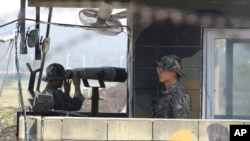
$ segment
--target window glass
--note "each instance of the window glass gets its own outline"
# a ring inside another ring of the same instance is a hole
[[[45,75],[45,71],[47,66],[52,63],[61,63],[66,69],[83,68],[88,68],[113,67],[117,67],[126,69],[127,65],[126,59],[127,53],[127,45],[128,37],[123,32],[115,36],[104,35],[91,30],[87,30],[80,27],[70,26],[62,26],[55,24],[51,24],[49,33],[50,41],[50,47],[48,52],[46,55],[46,60],[44,66],[43,76]],[[0,76],[2,91],[0,99],[0,107],[18,107],[18,89],[14,55],[15,55],[15,46],[10,47],[7,41],[6,43],[0,44],[5,49],[2,49],[1,58]],[[105,88],[100,88],[99,112],[126,112],[127,85],[126,82],[105,82]],[[28,48],[28,54],[20,54],[18,49],[19,66],[21,75],[22,92],[24,96],[25,105],[29,106],[28,100],[29,96],[27,91],[28,87],[30,73],[25,63],[30,63],[32,69],[35,70],[39,68],[41,64],[41,60],[35,60],[35,48]],[[75,8],[53,8],[51,23],[59,23],[76,25],[80,25],[78,14],[81,9]],[[82,82],[82,90],[86,98],[82,108],[80,111],[87,112],[91,112],[91,87],[85,87]],[[47,23],[40,23],[40,37],[46,38]],[[48,18],[48,8],[41,8],[41,16],[40,20],[46,22]],[[26,18],[30,18],[35,19],[35,8],[27,8],[27,14]],[[35,29],[35,22],[31,21],[26,21],[26,31]],[[94,80],[90,80],[90,86],[99,87],[98,81]],[[40,90],[41,92],[47,83],[41,82]],[[15,22],[8,27],[10,31],[15,27]],[[122,19],[121,21],[122,25],[126,25],[128,20]],[[113,11],[115,12],[122,11],[118,9]],[[19,41],[17,44],[19,50]],[[73,95],[73,86],[71,94]],[[8,74],[6,73],[8,69]],[[38,72],[36,76],[38,77]]]
[[[250,116],[250,111],[246,107],[250,106],[249,100],[250,96],[248,93],[250,89],[248,86],[248,81],[250,80],[246,76],[250,75],[249,71],[250,67],[249,68],[250,59],[249,55],[250,51],[250,43],[245,42],[241,41],[236,42],[235,40],[216,39],[215,44],[216,42],[215,49],[215,65],[214,69],[215,73],[215,79],[214,83],[215,89],[215,114],[219,115],[223,115],[244,116]]]
[[[250,34],[249,30],[235,29],[208,29],[204,31],[206,31],[204,44],[206,48],[204,50],[204,63],[206,67],[204,72],[205,76],[203,82],[205,88],[203,92],[204,96],[203,103],[203,112],[205,112],[205,117],[208,118],[238,119],[250,119],[250,111],[246,107],[250,107],[249,98],[250,98],[249,91],[250,89],[248,85],[249,84],[249,80],[248,76],[250,75],[249,69],[250,57],[249,58],[250,48],[250,41],[246,37]]]

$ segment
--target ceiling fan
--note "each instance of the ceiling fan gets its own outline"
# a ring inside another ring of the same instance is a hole
[[[102,34],[113,36],[114,36],[122,32],[123,31],[123,27],[119,19],[126,18],[127,18],[127,12],[126,10],[121,12],[115,13],[117,14],[112,14],[113,10],[113,8],[110,2],[106,1],[102,1],[102,3],[99,9],[84,9],[79,12],[79,19],[82,24],[83,24],[83,28],[88,29],[90,29]]]

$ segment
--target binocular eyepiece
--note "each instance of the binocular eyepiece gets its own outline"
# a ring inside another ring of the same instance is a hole
[[[77,68],[69,70],[70,69],[66,70],[66,72],[68,77],[66,78],[72,78],[74,74],[74,72],[76,72],[80,73],[81,78],[84,79],[92,79],[105,81],[116,82],[122,82],[126,81],[127,77],[127,74],[125,69],[124,68],[112,67],[91,67],[89,68]]]

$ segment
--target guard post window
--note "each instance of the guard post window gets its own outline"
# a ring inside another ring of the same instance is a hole
[[[250,111],[248,107],[250,106],[249,100],[250,96],[249,92],[250,90],[249,84],[250,68],[250,29],[217,29],[205,28],[204,31],[203,46],[204,50],[203,57],[203,110],[202,118],[227,119],[250,119]]]

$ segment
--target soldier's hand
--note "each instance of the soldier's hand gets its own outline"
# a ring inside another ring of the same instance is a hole
[[[73,82],[69,79],[65,79],[64,82],[64,90],[66,94],[69,94],[71,86],[71,82]]]
[[[75,86],[80,85],[80,80],[81,76],[79,72],[78,71],[74,71],[73,74],[74,72],[73,77],[72,79]]]

